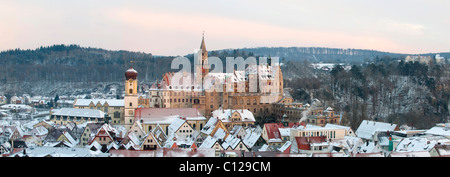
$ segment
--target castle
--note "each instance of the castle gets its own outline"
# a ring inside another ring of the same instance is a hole
[[[293,102],[292,97],[283,97],[283,77],[279,63],[272,64],[271,57],[267,58],[267,64],[250,64],[244,71],[235,70],[231,73],[210,73],[210,65],[208,61],[208,52],[206,48],[204,36],[203,35],[198,57],[194,62],[194,73],[181,73],[183,77],[179,78],[181,83],[185,79],[189,80],[187,85],[172,82],[177,73],[169,72],[164,74],[162,79],[152,84],[149,89],[148,104],[141,106],[145,107],[176,108],[195,108],[206,117],[211,117],[214,110],[220,109],[246,109],[250,111],[255,115],[259,114],[270,113],[271,109],[271,103],[281,102],[285,103],[289,103]],[[144,98],[140,98],[139,102],[144,103]],[[252,85],[257,87],[255,90]],[[205,85],[211,85],[206,88]]]

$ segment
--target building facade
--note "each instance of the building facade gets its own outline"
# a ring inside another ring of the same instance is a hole
[[[73,108],[84,109],[95,109],[100,110],[106,113],[107,117],[113,125],[119,125],[123,123],[124,121],[124,100],[104,99],[76,99],[73,104]]]
[[[279,63],[271,64],[271,57],[267,58],[267,64],[263,64],[255,65],[251,64],[243,71],[236,70],[231,73],[210,73],[209,69],[208,56],[204,38],[202,38],[199,54],[194,60],[194,73],[182,73],[178,80],[174,79],[177,73],[170,72],[164,74],[162,79],[150,87],[150,92],[156,92],[154,95],[160,99],[155,100],[155,104],[163,108],[196,108],[206,117],[212,117],[212,111],[220,108],[227,109],[245,109],[250,111],[254,114],[260,114],[269,113],[272,108],[271,103],[275,103],[279,101],[283,98],[283,77]]]
[[[137,95],[138,87],[137,76],[138,72],[131,67],[125,73],[125,79],[126,77],[125,86],[124,109],[124,124],[126,129],[129,130],[134,123],[135,119],[134,120],[135,115],[135,111],[138,107],[138,93]]]
[[[103,111],[95,109],[89,109],[67,108],[62,108],[60,109],[54,109],[50,111],[50,121],[55,123],[56,124],[60,125],[64,125],[70,122],[74,122],[77,124],[81,124],[87,122],[105,122],[105,114]]]

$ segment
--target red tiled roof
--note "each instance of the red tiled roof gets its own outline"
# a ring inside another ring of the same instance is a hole
[[[326,142],[326,137],[324,136],[314,136],[312,137],[295,137],[295,140],[297,144],[298,149],[305,150],[310,150],[310,144],[313,143],[319,143]]]
[[[267,132],[268,138],[269,139],[281,139],[281,134],[279,130],[279,127],[277,123],[268,123],[264,124],[265,127]]]
[[[310,150],[310,145],[308,141],[308,137],[295,137],[295,141],[297,144],[298,149],[305,150]]]
[[[309,143],[319,143],[326,142],[326,136],[315,136],[313,137],[308,137],[309,139]]]

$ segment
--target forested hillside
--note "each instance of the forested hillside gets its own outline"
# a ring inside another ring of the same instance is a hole
[[[41,47],[35,50],[22,50],[18,49],[5,51],[0,53],[0,70],[2,71],[0,77],[0,82],[3,92],[9,92],[13,94],[21,94],[25,93],[32,94],[55,94],[56,90],[69,90],[61,87],[70,87],[73,89],[85,88],[100,83],[118,83],[122,84],[124,77],[123,73],[131,64],[140,73],[138,77],[139,81],[148,81],[161,78],[162,74],[169,71],[172,57],[156,57],[151,54],[147,53],[123,51],[113,51],[95,48],[87,48],[76,45],[55,45],[47,47]]]
[[[397,62],[397,59],[374,63],[359,65],[353,65],[351,70],[346,71],[341,67],[336,67],[330,72],[326,71],[316,75],[302,78],[288,79],[285,83],[293,89],[292,94],[295,98],[301,101],[310,102],[311,98],[316,98],[344,113],[344,118],[343,123],[352,127],[357,128],[361,121],[366,119],[396,123],[400,125],[406,124],[406,125],[420,129],[429,128],[440,122],[446,122],[449,117],[450,83],[450,72],[448,64],[423,64],[416,62]]]

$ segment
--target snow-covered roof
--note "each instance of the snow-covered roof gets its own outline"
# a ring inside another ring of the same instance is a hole
[[[187,121],[179,118],[177,118],[173,120],[171,124],[170,124],[168,128],[169,132],[170,133],[174,133]]]
[[[277,149],[282,152],[283,152],[288,148],[291,146],[292,142],[290,141],[286,141],[286,143],[282,146],[279,148]]]
[[[83,117],[100,118],[104,118],[104,112],[101,111],[96,109],[87,109],[69,108],[62,108],[60,109],[56,109],[52,110],[52,115],[63,116]]]
[[[74,104],[74,106],[88,106],[92,103],[95,105],[97,105],[99,102],[101,106],[103,106],[107,103],[110,107],[123,107],[124,105],[124,101],[122,98],[121,100],[115,99],[77,99]]]
[[[398,152],[405,152],[424,151],[431,151],[431,149],[433,149],[436,144],[441,143],[449,142],[450,144],[450,139],[445,139],[435,140],[429,139],[425,137],[411,137],[409,138],[403,138],[396,147],[395,151]]]
[[[247,147],[252,148],[257,141],[260,137],[262,133],[262,130],[258,125],[257,128],[249,128],[249,126],[246,130],[246,134],[244,138],[243,137],[243,142]]]
[[[8,104],[0,106],[0,108],[5,109],[32,109],[32,107],[27,105],[21,104]]]
[[[208,134],[208,135],[212,133],[211,132],[215,129],[214,128],[216,125],[218,121],[219,120],[213,117],[211,117],[205,125],[201,131],[201,133]]]
[[[439,135],[440,136],[450,137],[450,128],[436,126],[432,128],[427,131],[425,131],[425,134]]]
[[[242,119],[240,119],[244,122],[254,122],[255,120],[254,116],[252,112],[246,109],[240,109],[236,110],[228,109],[224,109],[224,110],[220,108],[212,112],[214,118],[218,118],[219,119],[223,122],[231,122],[231,120],[232,114],[236,112],[239,113]]]
[[[365,153],[376,153],[381,152],[381,148],[378,144],[377,146],[374,142],[370,142],[362,144],[360,151],[360,152]]]
[[[225,149],[228,149],[229,146],[233,151],[239,143],[240,141],[241,143],[241,139],[233,136],[229,136],[224,140],[226,141],[222,143],[222,147]]]
[[[362,122],[355,133],[358,137],[366,139],[372,139],[373,135],[378,131],[393,131],[396,129],[397,125],[397,124],[386,123],[380,122],[371,121],[367,120],[363,120]]]
[[[73,138],[75,137],[73,137],[68,133],[70,132],[64,131],[63,134],[67,139],[69,144],[70,144],[70,147],[73,147],[77,145],[78,143],[78,141]]]
[[[209,136],[208,136],[199,147],[200,148],[212,148],[215,143],[217,142],[217,138],[216,138]]]
[[[287,137],[285,136],[289,137],[290,135],[290,128],[279,128],[279,131],[282,137]]]
[[[227,133],[227,131],[221,128],[218,128],[214,134],[214,137],[218,139],[224,139],[226,137]]]

